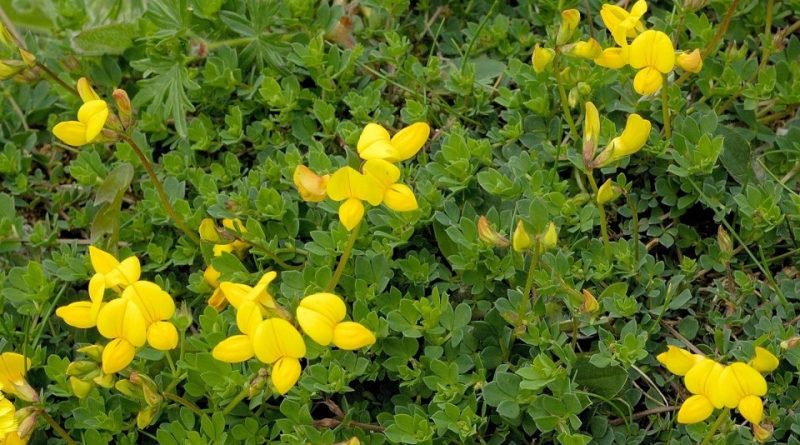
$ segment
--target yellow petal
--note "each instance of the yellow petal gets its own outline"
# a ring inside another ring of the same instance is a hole
[[[89,246],[89,253],[91,264],[96,273],[107,274],[113,271],[119,265],[119,261],[112,255],[94,246]]]
[[[5,352],[0,355],[0,388],[7,393],[16,394],[14,382],[24,381],[24,377],[31,364],[30,360],[22,355],[14,352]],[[0,394],[0,399],[2,399],[2,394]]]
[[[599,188],[597,193],[596,200],[598,204],[603,205],[608,202],[613,201],[617,196],[612,180],[608,178]]]
[[[703,395],[693,395],[686,400],[680,407],[677,417],[677,422],[681,424],[691,424],[701,422],[708,418],[714,410],[714,407],[708,398]]]
[[[629,52],[628,48],[608,48],[603,50],[601,54],[593,61],[600,66],[612,69],[619,69],[627,65]]]
[[[768,373],[776,369],[779,365],[779,359],[769,351],[763,347],[757,346],[755,349],[755,356],[749,363],[750,366],[762,373]]]
[[[201,222],[199,226],[198,231],[200,238],[204,241],[212,243],[219,243],[223,241],[221,238],[218,230],[216,224],[213,219],[209,218],[204,218]],[[218,256],[216,252],[214,256]]]
[[[427,141],[430,133],[430,126],[424,122],[417,122],[397,132],[391,139],[391,144],[397,151],[397,158],[393,161],[403,161],[414,157]]]
[[[254,333],[257,327],[262,320],[261,311],[255,301],[244,300],[236,312],[237,325],[242,333],[250,335]]]
[[[638,72],[634,78],[633,84],[635,91],[641,95],[648,95],[656,93],[663,85],[663,75],[655,69],[650,67],[646,67]]]
[[[531,61],[533,68],[536,73],[540,73],[544,71],[551,63],[555,56],[555,51],[549,48],[543,48],[537,43],[534,48]]]
[[[630,15],[638,19],[642,17],[646,13],[648,9],[647,4],[645,0],[639,0],[631,7]]]
[[[738,405],[738,410],[744,418],[754,424],[759,424],[763,419],[763,403],[760,397],[750,395],[742,398]]]
[[[600,166],[604,166],[625,157],[638,152],[644,145],[648,139],[651,128],[650,122],[642,118],[637,114],[632,114],[628,116],[626,126],[621,136],[613,139],[606,150],[610,155],[602,162]]]
[[[330,321],[331,325],[337,323],[343,320],[346,315],[346,307],[342,298],[332,293],[323,292],[309,295],[303,298],[299,303],[299,307],[313,311],[321,315]]]
[[[334,294],[326,293],[316,293],[308,296],[302,299],[296,311],[297,320],[304,332],[317,343],[324,346],[330,344],[333,338],[333,331],[336,324],[343,320],[346,314],[346,308],[342,299]]]
[[[320,202],[324,200],[327,195],[326,191],[327,185],[330,175],[320,176],[304,165],[298,165],[295,170],[293,176],[293,181],[302,199],[307,202]]]
[[[596,40],[590,38],[588,41],[577,41],[571,48],[569,54],[582,58],[590,60],[594,60],[602,55],[603,50],[600,45]]]
[[[81,301],[79,302],[75,302],[68,305],[59,307],[56,311],[56,315],[64,320],[64,322],[71,326],[82,329],[90,328],[96,326],[96,317],[93,317],[93,306],[92,302],[86,301]]]
[[[103,299],[106,287],[106,281],[103,274],[97,273],[91,277],[89,282],[88,291],[91,301],[102,301]]]
[[[387,130],[379,124],[369,123],[363,129],[357,144],[357,152],[360,154],[366,149],[373,144],[380,141],[386,142],[390,142],[390,136]]]
[[[97,94],[93,89],[85,77],[81,77],[77,83],[77,90],[81,98],[84,103],[95,100],[100,100],[100,98]]]
[[[630,46],[630,55],[629,62],[632,67],[638,69],[650,67],[662,73],[669,73],[674,68],[675,60],[675,52],[670,38],[664,32],[653,30],[648,30],[636,37]]]
[[[328,183],[327,193],[330,198],[335,201],[340,201],[358,196],[359,190],[365,187],[365,181],[363,175],[349,166],[346,166],[333,173]]]
[[[233,234],[237,235],[246,234],[247,232],[246,226],[244,224],[240,219],[236,218],[225,218],[222,220],[222,224],[225,229]]]
[[[277,308],[273,297],[267,290],[270,283],[277,277],[277,272],[271,271],[262,275],[258,282],[248,293],[245,299],[256,302],[267,308]]]
[[[569,42],[580,21],[580,12],[576,9],[569,9],[561,12],[561,22],[557,34],[556,45],[563,45]]]
[[[257,358],[264,363],[271,364],[283,357],[303,358],[306,351],[305,344],[301,335],[294,326],[285,320],[277,318],[271,318],[261,322],[257,327],[252,337],[253,348]]]
[[[219,280],[221,273],[214,268],[214,267],[210,265],[206,267],[206,268],[203,274],[204,281],[210,286],[214,288],[219,287]]]
[[[669,345],[667,347],[667,351],[660,354],[656,357],[658,361],[668,369],[672,373],[679,376],[685,376],[689,371],[702,357],[691,353],[683,349]]]
[[[157,321],[149,326],[147,329],[147,343],[153,348],[157,350],[165,351],[177,348],[179,337],[176,327],[171,322],[163,321]]]
[[[67,145],[76,146],[84,145],[88,143],[86,136],[86,125],[77,121],[66,121],[58,123],[54,126],[52,131],[55,136]]]
[[[377,141],[367,147],[358,153],[360,157],[365,160],[378,159],[382,159],[393,162],[397,162],[400,156],[395,146],[388,141]]]
[[[251,359],[254,355],[253,347],[250,338],[246,335],[234,335],[222,341],[216,345],[212,351],[212,356],[217,360],[229,363],[239,363]]]
[[[108,343],[103,349],[102,360],[102,368],[104,373],[111,374],[118,372],[126,368],[132,361],[135,355],[136,349],[130,342],[122,338],[117,338]]]
[[[720,378],[720,386],[734,388],[739,392],[742,397],[748,395],[764,396],[767,391],[767,383],[763,376],[754,368],[744,363],[737,362],[727,366]]]
[[[146,325],[144,316],[138,306],[130,300],[125,298],[119,298],[105,304],[99,312],[97,320],[97,328],[101,335],[109,339],[122,338],[126,340],[136,347],[142,346],[146,340]]]
[[[108,106],[106,102],[101,100],[92,100],[81,106],[78,112],[78,121],[86,125],[86,140],[90,142],[93,141],[102,130],[109,114]]]
[[[684,377],[684,383],[686,387],[692,394],[701,395],[709,395],[716,386],[720,376],[724,369],[722,365],[709,358],[703,357],[693,366],[687,372]]]
[[[139,280],[141,273],[141,268],[139,260],[136,256],[133,256],[126,258],[120,263],[116,269],[120,275],[120,283],[123,285],[129,285]]]
[[[365,210],[361,201],[356,198],[350,198],[340,205],[338,213],[341,223],[345,226],[348,231],[352,231],[361,221],[363,218]]]
[[[214,309],[219,312],[225,308],[228,302],[224,293],[221,288],[214,289],[214,291],[208,301],[208,305]]]
[[[127,287],[122,294],[122,299],[129,299],[137,305],[148,325],[157,321],[167,320],[171,318],[175,311],[175,305],[171,296],[155,283],[147,281],[138,281]]]
[[[219,289],[221,289],[226,299],[237,309],[243,301],[247,300],[248,295],[252,289],[250,286],[242,284],[230,282],[221,282]]]
[[[698,48],[689,53],[683,52],[677,55],[676,60],[677,65],[681,67],[685,71],[693,73],[698,73],[701,71],[703,64],[702,56]]]
[[[558,239],[558,233],[555,224],[552,222],[550,222],[547,229],[542,238],[542,247],[545,251],[556,247]]]
[[[375,334],[359,323],[349,321],[338,323],[334,329],[333,338],[333,344],[339,348],[345,350],[353,350],[362,348],[374,344],[376,340]]]
[[[532,246],[533,242],[530,236],[526,230],[522,221],[518,221],[518,223],[513,233],[512,238],[512,248],[517,252],[521,252],[526,250]]]
[[[397,182],[400,177],[401,172],[395,165],[387,161],[380,159],[372,159],[365,162],[362,168],[363,174],[368,178],[374,181],[376,185],[384,189]],[[372,205],[376,205],[380,202],[372,204]]]
[[[0,443],[5,445],[10,443],[6,438],[6,435],[16,434],[18,427],[18,423],[15,416],[16,410],[12,402],[4,398],[0,394]]]
[[[386,191],[383,199],[383,203],[392,210],[400,212],[412,211],[418,209],[418,203],[412,190],[406,184],[392,184]]]
[[[271,373],[271,381],[277,392],[282,395],[288,392],[296,383],[300,376],[302,369],[299,361],[296,358],[284,357],[274,363]]]

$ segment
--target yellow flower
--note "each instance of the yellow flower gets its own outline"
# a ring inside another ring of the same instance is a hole
[[[346,315],[346,308],[343,300],[335,294],[327,293],[316,293],[302,299],[296,311],[297,320],[303,331],[317,343],[321,345],[326,346],[332,343],[340,349],[353,350],[372,345],[376,340],[375,335],[360,323],[343,321]]]
[[[690,52],[682,52],[678,53],[676,57],[676,62],[679,67],[685,71],[693,73],[698,73],[701,71],[703,64],[702,56],[698,48]]]
[[[628,64],[629,54],[629,46],[624,46],[626,47],[611,48],[604,49],[598,57],[594,59],[595,63],[600,66],[612,69],[620,69]]]
[[[109,116],[109,111],[107,103],[102,100],[92,100],[83,104],[78,111],[78,120],[61,122],[55,125],[52,131],[54,135],[68,145],[79,146],[93,142],[100,134]]]
[[[403,184],[397,183],[400,177],[400,170],[396,166],[385,160],[381,159],[370,159],[365,162],[362,168],[363,174],[368,181],[367,187],[376,187],[376,193],[382,194],[381,202],[393,210],[402,212],[415,210],[419,207],[412,190],[407,185]]]
[[[531,60],[533,68],[536,73],[540,73],[544,71],[552,62],[555,56],[555,52],[553,49],[540,47],[541,46],[537,43],[534,48]]]
[[[612,201],[619,196],[619,192],[618,188],[614,185],[612,180],[608,179],[599,187],[596,199],[598,204],[603,205],[608,202]]]
[[[767,392],[767,383],[763,376],[754,368],[744,363],[736,362],[726,367],[721,373],[718,379],[717,388],[718,396],[724,406],[728,408],[735,408],[749,421],[755,424],[760,423],[763,417],[763,403],[761,399]]]
[[[593,61],[602,55],[603,50],[598,42],[591,38],[587,41],[578,41],[569,47],[568,54]]]
[[[298,165],[294,171],[293,178],[294,183],[302,199],[307,202],[320,202],[324,200],[326,196],[326,190],[330,175],[326,175],[320,176],[304,165]]]
[[[271,271],[264,274],[259,280],[256,285],[252,287],[244,284],[229,282],[221,282],[219,288],[230,304],[239,310],[244,302],[254,302],[262,315],[274,314],[277,308],[273,295],[268,291],[268,287],[277,277],[277,272]]]
[[[651,123],[637,114],[632,114],[628,116],[625,128],[621,135],[613,139],[610,143],[593,162],[593,167],[603,167],[635,153],[639,151],[647,141],[651,128]]]
[[[558,30],[556,41],[557,46],[563,45],[570,41],[580,21],[580,12],[576,9],[563,10],[561,14],[561,23]]]
[[[147,339],[147,328],[145,318],[137,304],[128,298],[119,298],[105,304],[98,315],[97,322],[98,332],[104,337],[113,340],[104,347],[102,355],[102,368],[104,373],[111,374],[118,372],[128,366],[135,356],[136,349],[144,345]]]
[[[526,230],[522,221],[518,221],[518,222],[512,236],[512,248],[517,252],[522,252],[528,249],[533,245],[533,241],[530,236]]]
[[[359,138],[357,145],[357,150],[361,158],[365,160],[376,159],[381,159],[391,162],[399,162],[412,158],[424,145],[430,135],[430,126],[424,122],[418,122],[399,130],[391,139],[387,130],[379,124],[371,123],[366,125]]]
[[[656,357],[658,361],[668,369],[672,373],[679,376],[685,376],[693,366],[699,362],[703,358],[701,355],[693,354],[683,349],[674,346],[668,345],[667,350]]]
[[[599,142],[600,128],[600,122],[598,110],[590,100],[585,103],[585,116],[583,132],[583,152],[584,164],[589,166],[594,157]]]
[[[634,89],[640,94],[645,95],[654,93],[660,89],[663,83],[663,75],[671,72],[675,64],[675,51],[670,38],[664,33],[660,31],[648,30],[637,36],[630,47],[629,64],[634,68],[639,70],[634,79]]]
[[[302,337],[295,327],[285,320],[278,318],[269,318],[259,323],[252,335],[252,344],[255,355],[261,362],[273,365],[271,377],[272,382],[279,394],[284,394],[294,386],[300,375],[301,369],[299,360],[305,356],[306,348]]]
[[[493,247],[500,247],[504,248],[509,246],[509,240],[492,228],[488,220],[485,216],[481,215],[478,220],[477,225],[477,230],[479,238],[481,241]]]
[[[0,444],[4,444],[5,442],[4,438],[7,434],[16,433],[18,426],[16,418],[16,410],[12,402],[4,398],[0,393]]]
[[[679,410],[677,417],[678,424],[690,424],[700,422],[708,418],[715,408],[721,408],[722,404],[716,393],[718,379],[725,368],[713,360],[703,357],[693,366],[687,372],[684,377],[684,383],[688,391],[694,395],[686,399]]]
[[[89,83],[88,79],[85,77],[81,77],[77,82],[76,88],[83,102],[86,103],[92,101],[101,99]]]
[[[583,297],[583,302],[580,308],[581,312],[588,313],[595,312],[599,310],[599,304],[596,299],[592,293],[585,289],[582,291]]]
[[[779,359],[768,350],[762,347],[757,346],[755,349],[755,356],[748,364],[757,370],[762,373],[768,373],[776,369],[779,365]]]
[[[558,239],[558,235],[556,227],[554,223],[550,222],[547,229],[542,237],[542,250],[549,250],[556,247]]]
[[[25,379],[25,375],[31,364],[30,360],[22,355],[14,352],[5,352],[0,355],[0,390],[6,393],[11,394],[26,401],[33,401],[38,400],[38,395]],[[0,393],[0,398],[2,397],[2,393]]]
[[[178,345],[178,334],[174,325],[168,321],[173,315],[175,311],[175,305],[171,296],[155,283],[147,281],[138,281],[125,289],[122,294],[122,299],[127,299],[133,302],[140,310],[144,320],[148,344],[155,349],[163,351],[173,349]]]
[[[627,39],[636,37],[638,33],[642,32],[644,28],[641,18],[647,11],[647,3],[643,0],[639,0],[633,6],[630,12],[616,5],[610,4],[604,4],[600,10],[601,17],[607,29],[611,32],[612,36],[618,45],[622,47],[627,46]]]
[[[366,201],[375,206],[380,204],[384,197],[383,191],[376,187],[373,181],[347,165],[333,173],[328,184],[327,193],[330,198],[335,201],[345,201],[339,207],[339,220],[350,232],[362,221],[365,210],[362,201]]]

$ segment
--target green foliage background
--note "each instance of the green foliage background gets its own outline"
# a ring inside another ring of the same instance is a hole
[[[193,228],[205,217],[245,220],[254,247],[242,261],[229,254],[213,259],[173,226],[135,154],[125,143],[72,148],[57,142],[49,131],[56,122],[73,117],[78,100],[44,78],[3,82],[0,175],[0,349],[23,352],[34,361],[29,381],[43,392],[48,411],[83,443],[335,443],[356,436],[364,443],[559,443],[564,444],[697,443],[708,424],[677,428],[672,410],[633,416],[649,409],[679,405],[686,396],[680,383],[653,358],[668,344],[692,344],[708,355],[748,361],[756,344],[778,352],[778,343],[798,334],[800,283],[797,279],[800,151],[800,42],[796,30],[800,1],[737,1],[731,25],[700,73],[669,89],[674,133],[670,141],[661,136],[661,101],[633,93],[630,70],[611,71],[580,60],[569,61],[568,91],[576,88],[572,115],[581,122],[583,101],[591,100],[601,109],[603,145],[622,129],[626,115],[635,111],[655,124],[647,147],[620,166],[601,171],[626,189],[638,217],[637,233],[630,204],[622,198],[609,205],[613,257],[605,257],[597,226],[598,214],[580,174],[580,142],[569,138],[552,73],[534,74],[529,63],[533,45],[554,35],[561,8],[578,7],[583,13],[581,32],[587,37],[587,4],[596,36],[605,48],[611,41],[598,17],[600,1],[463,2],[390,0],[357,2],[192,0],[5,0],[0,2],[34,54],[70,84],[85,75],[106,98],[116,86],[128,90],[138,111],[138,139],[154,160],[174,205]],[[359,163],[354,148],[362,127],[371,121],[395,129],[423,120],[434,128],[430,144],[404,169],[404,181],[414,188],[421,210],[404,214],[373,208],[339,288],[356,318],[378,333],[378,343],[363,354],[311,347],[299,385],[284,398],[261,393],[224,416],[220,411],[258,371],[258,364],[235,366],[213,361],[209,350],[235,327],[233,314],[205,307],[211,290],[201,279],[205,264],[213,264],[225,279],[253,283],[266,269],[280,271],[273,289],[280,303],[292,309],[303,295],[325,288],[347,238],[333,203],[302,203],[291,181],[295,165],[303,163],[320,173]],[[77,345],[98,340],[97,333],[69,328],[52,314],[56,306],[85,298],[90,266],[84,250],[90,241],[142,259],[143,275],[169,289],[181,308],[178,322],[187,329],[173,375],[159,351],[142,350],[132,367],[154,379],[163,391],[174,377],[183,377],[172,392],[201,408],[201,415],[168,399],[153,424],[141,431],[135,425],[139,404],[114,390],[96,389],[83,401],[72,396],[64,373]],[[475,225],[480,214],[509,237],[519,217],[536,229],[553,220],[559,228],[559,248],[545,254],[535,276],[536,306],[522,292],[528,266],[521,255],[481,243]],[[712,39],[732,0],[714,0],[698,11],[683,10],[681,2],[651,2],[647,25],[678,36],[680,49],[704,48]],[[770,376],[765,414],[778,443],[798,443],[798,349],[781,351],[782,366]],[[580,302],[566,289],[593,291],[602,306],[596,317],[579,313]],[[719,443],[751,443],[751,430],[739,419],[721,434]],[[130,188],[109,186],[108,176],[126,162],[135,167]],[[733,254],[722,251],[717,238],[720,225],[733,237]],[[31,443],[44,443],[51,433],[42,421]],[[343,419],[337,419],[327,399],[343,410]],[[285,266],[277,265],[267,252],[277,252]],[[577,91],[578,79],[590,88]]]

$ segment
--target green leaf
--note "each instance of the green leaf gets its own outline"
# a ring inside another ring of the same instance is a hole
[[[148,104],[147,111],[160,116],[165,120],[172,118],[178,135],[184,138],[188,136],[187,112],[195,110],[187,95],[187,91],[199,89],[199,85],[190,79],[186,67],[181,63],[176,63],[167,68],[162,67],[158,68],[160,73],[151,78],[140,81],[140,90],[134,99],[134,104],[140,106]]]
[[[133,41],[137,34],[137,26],[133,23],[116,23],[85,29],[73,37],[73,46],[77,51],[86,55],[96,56],[109,55],[118,55],[123,53],[127,49],[133,46]]]
[[[575,377],[575,382],[586,387],[592,392],[602,397],[610,399],[620,392],[627,381],[628,375],[625,369],[619,366],[609,366],[602,368],[593,365],[585,357],[579,357],[575,365],[576,374]]]

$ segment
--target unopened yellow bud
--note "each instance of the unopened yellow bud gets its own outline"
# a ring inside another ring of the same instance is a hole
[[[567,53],[574,56],[590,60],[594,60],[602,55],[603,50],[599,43],[591,38],[587,41],[579,41],[569,47]]]
[[[307,202],[321,202],[327,197],[327,185],[330,175],[326,175],[320,176],[304,165],[298,165],[295,170],[293,176],[294,183],[302,199]]]
[[[26,65],[22,62],[15,60],[5,60],[0,62],[0,80],[6,80],[14,76],[26,68]]]
[[[22,48],[19,48],[19,50],[20,56],[27,67],[31,68],[35,66],[36,66],[36,59],[35,55],[29,52]]]
[[[718,226],[717,240],[720,250],[727,255],[731,255],[733,252],[733,243],[731,238],[727,231],[721,226]]]
[[[536,44],[531,59],[534,71],[537,73],[543,72],[552,62],[555,56],[554,50],[549,48],[543,48],[538,44]]]
[[[569,42],[574,34],[575,30],[576,30],[580,20],[580,12],[576,9],[563,10],[561,14],[561,23],[557,34],[556,43],[558,46],[563,45]]]
[[[599,310],[599,306],[598,302],[591,292],[585,289],[582,291],[583,297],[583,303],[580,308],[581,312],[586,313],[590,313],[595,312]]]
[[[616,187],[611,179],[607,179],[599,188],[597,194],[597,203],[601,205],[612,201],[618,197],[620,193],[618,188]]]
[[[101,360],[103,349],[102,345],[93,344],[86,346],[77,349],[77,351],[84,354],[90,358],[94,360],[99,362]]]
[[[555,224],[551,221],[548,227],[542,238],[542,246],[543,250],[549,250],[557,246],[558,236],[557,230]]]
[[[682,52],[677,55],[676,62],[683,70],[689,72],[694,73],[698,73],[701,71],[703,64],[702,56],[699,49],[696,49],[688,53]]]
[[[512,245],[513,249],[517,252],[522,252],[528,249],[533,245],[533,241],[530,236],[526,230],[522,221],[518,221],[518,223],[513,233],[512,240]]]
[[[70,387],[74,395],[80,399],[86,398],[94,385],[90,382],[85,381],[77,377],[71,376],[69,380]]]
[[[796,336],[789,339],[785,340],[780,343],[780,347],[783,349],[791,349],[799,345],[800,345],[800,336]]]
[[[477,227],[478,235],[481,241],[494,247],[500,247],[504,248],[509,246],[509,240],[503,236],[492,228],[487,218],[483,215],[478,218]]]
[[[219,232],[215,223],[213,219],[209,218],[204,218],[201,222],[198,231],[201,239],[204,241],[217,244],[223,242],[220,236]]]
[[[122,125],[126,128],[131,125],[133,113],[132,105],[129,97],[126,91],[121,89],[115,89],[112,94],[114,100],[118,110]]]
[[[72,376],[79,377],[95,372],[99,370],[99,366],[97,362],[89,361],[76,361],[71,363],[67,366],[66,373],[68,376]]]

